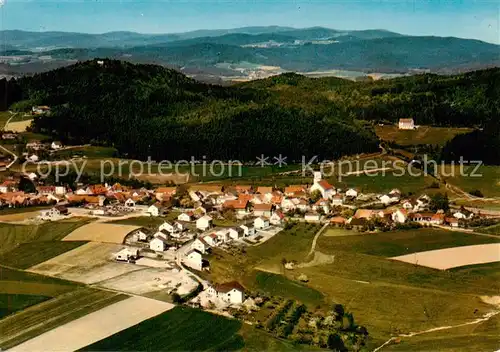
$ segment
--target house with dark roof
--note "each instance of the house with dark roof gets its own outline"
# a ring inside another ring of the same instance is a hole
[[[227,282],[227,283],[211,285],[207,290],[210,295],[218,298],[228,303],[235,304],[242,304],[245,298],[245,288],[236,281]]]

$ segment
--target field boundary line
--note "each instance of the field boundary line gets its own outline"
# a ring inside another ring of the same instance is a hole
[[[311,248],[307,256],[308,257],[309,257],[314,253],[317,241],[317,240],[324,230],[328,227],[329,223],[327,223],[323,225],[320,230],[319,229],[315,236],[312,243]]]

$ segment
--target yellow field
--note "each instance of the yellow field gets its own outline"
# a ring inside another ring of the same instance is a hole
[[[122,244],[129,233],[140,228],[139,226],[110,224],[108,223],[92,223],[78,228],[62,239],[65,241],[87,241]]]
[[[468,128],[447,128],[439,127],[421,126],[414,130],[401,130],[396,126],[388,125],[386,126],[375,126],[375,132],[383,141],[393,141],[400,145],[413,145],[422,144],[443,145],[457,135],[470,132],[472,130]]]
[[[28,119],[30,120],[18,121],[14,122],[10,122],[6,125],[5,130],[9,131],[20,132],[25,132],[28,126],[29,127],[31,125],[32,119]]]

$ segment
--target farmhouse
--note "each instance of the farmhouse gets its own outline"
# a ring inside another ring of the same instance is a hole
[[[161,205],[160,203],[156,203],[152,205],[147,209],[147,213],[148,213],[152,216],[157,217],[164,214],[164,209]]]
[[[139,256],[139,250],[135,248],[124,248],[115,254],[115,260],[120,261],[128,261],[137,259]]]
[[[347,221],[344,217],[338,216],[331,218],[330,222],[332,225],[339,226],[343,226],[346,222]]]
[[[459,220],[457,218],[451,217],[446,217],[443,222],[451,227],[458,227],[459,225]]]
[[[159,231],[166,231],[171,234],[175,232],[179,231],[178,226],[176,226],[176,224],[171,223],[167,221],[166,221],[161,225],[159,227]]]
[[[250,236],[255,235],[255,228],[253,224],[251,223],[247,223],[249,224],[244,224],[239,227],[242,229],[243,229],[245,237],[246,236]]]
[[[181,213],[178,217],[177,219],[180,221],[190,222],[195,220],[193,212],[188,212],[186,213]]]
[[[212,234],[205,235],[203,238],[203,239],[206,243],[212,247],[218,246],[220,241],[218,236],[214,233],[210,233]]]
[[[244,236],[245,234],[243,228],[239,227],[237,227],[229,229],[229,234],[230,238],[235,239],[235,240],[240,238]]]
[[[339,206],[343,205],[343,198],[341,194],[337,194],[332,197],[332,205],[335,206]],[[324,210],[326,214],[329,211]]]
[[[355,211],[354,218],[359,219],[369,219],[373,217],[374,213],[374,211],[369,209],[359,209]]]
[[[405,223],[408,217],[407,211],[404,209],[398,209],[398,210],[392,213],[391,216],[392,220],[397,223]]]
[[[254,220],[254,227],[257,229],[264,229],[269,227],[270,225],[269,220],[266,219],[262,217],[259,217]]]
[[[245,298],[245,293],[244,295],[245,289],[237,282],[230,282],[211,286],[208,289],[208,293],[213,296],[218,298],[228,303],[235,304],[242,304]]]
[[[204,215],[196,221],[196,228],[201,230],[204,231],[212,227],[212,219],[210,216],[206,215]]]
[[[437,213],[432,216],[430,222],[432,224],[439,225],[443,224],[445,217],[446,216],[442,213]]]
[[[253,212],[255,216],[261,216],[270,217],[272,212],[273,206],[272,204],[255,204],[253,207]]]
[[[168,242],[165,238],[161,237],[158,236],[151,240],[149,244],[150,244],[150,249],[156,251],[163,251],[167,250],[169,246]]]
[[[281,225],[283,222],[285,218],[284,214],[280,211],[277,211],[273,213],[270,218],[270,223],[273,225]]]
[[[319,222],[321,218],[320,214],[314,213],[307,213],[306,215],[305,213],[304,219],[307,223],[307,221],[315,222]]]
[[[351,189],[353,188],[349,189],[345,192],[345,196],[349,198],[356,198],[358,195],[358,191],[355,189]]]
[[[186,258],[184,259],[184,263],[188,266],[196,270],[201,271],[205,269],[208,269],[208,261],[204,260],[201,252],[195,249],[192,249],[186,253]]]
[[[287,187],[285,187],[284,192],[285,195],[287,196],[291,196],[298,192],[305,192],[306,190],[306,186],[300,185],[291,185]]]
[[[135,207],[136,203],[133,199],[129,198],[124,202],[126,203],[124,203],[126,207],[133,208]]]
[[[399,129],[407,130],[411,130],[415,128],[414,119],[412,118],[401,118],[400,120],[399,118],[399,123],[398,125]]]
[[[191,245],[191,249],[195,249],[203,254],[205,254],[208,250],[210,248],[206,241],[205,240],[201,238],[196,238]]]
[[[231,209],[235,210],[237,216],[238,215],[242,216],[247,215],[250,204],[247,200],[243,200],[238,199],[234,200],[226,200],[223,204],[223,208],[226,209]]]

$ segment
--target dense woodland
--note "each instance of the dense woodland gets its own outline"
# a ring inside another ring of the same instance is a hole
[[[417,124],[443,126],[464,126],[482,128],[473,134],[455,138],[444,148],[443,157],[453,158],[465,141],[475,140],[475,145],[466,148],[470,155],[498,145],[498,118],[500,110],[500,69],[492,69],[451,76],[423,75],[380,81],[353,82],[336,78],[313,79],[291,73],[229,87],[221,87],[199,83],[175,71],[152,65],[135,65],[121,61],[105,60],[103,67],[94,60],[21,79],[3,97],[4,105],[19,100],[12,105],[11,109],[24,109],[37,104],[51,105],[51,115],[36,118],[33,125],[34,131],[50,134],[67,144],[88,143],[116,146],[123,155],[139,158],[182,159],[206,155],[208,159],[222,159],[255,160],[255,156],[262,154],[270,156],[281,154],[288,156],[288,161],[301,159],[302,155],[332,159],[344,155],[378,150],[378,141],[371,124],[383,122],[395,123],[399,118],[413,117]]]

